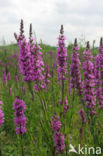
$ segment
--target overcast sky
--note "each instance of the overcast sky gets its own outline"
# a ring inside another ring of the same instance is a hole
[[[81,38],[81,34],[85,36],[86,41],[89,40],[91,41],[96,40],[96,44],[98,45],[99,40],[102,35],[103,37],[103,0],[0,0],[0,40],[1,42],[4,38],[8,44],[12,41],[15,41],[13,34],[15,32],[19,33],[19,24],[21,19],[25,20],[24,21],[25,31],[26,36],[28,36],[29,27],[29,23],[32,23],[33,27],[33,29],[36,33],[36,34],[38,41],[42,38],[43,42],[51,45],[57,45],[57,38],[59,34],[60,25],[62,24],[64,25],[64,29],[65,35],[67,39],[67,43],[72,42],[76,36],[78,39]]]

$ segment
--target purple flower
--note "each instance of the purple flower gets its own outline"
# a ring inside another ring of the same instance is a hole
[[[2,81],[5,86],[7,79],[4,67],[2,70]]]
[[[101,37],[100,44],[100,45],[98,49],[99,51],[99,53],[96,57],[95,67],[95,71],[96,85],[96,96],[97,102],[99,106],[100,110],[101,109],[103,108],[103,87],[102,89],[103,83],[103,42]]]
[[[19,134],[24,135],[22,134],[26,133],[26,128],[22,126],[20,127],[16,127],[16,134]]]
[[[65,98],[64,105],[64,109],[63,113],[66,114],[69,108],[67,96]]]
[[[53,132],[54,131],[59,131],[61,127],[61,122],[58,120],[60,119],[59,116],[58,117],[55,113],[54,116],[52,118],[51,124]]]
[[[43,82],[41,86],[41,88],[46,88],[48,83],[50,82],[49,77],[50,79],[49,69],[49,65],[47,63],[45,66],[45,70],[44,75]]]
[[[37,84],[35,84],[34,87],[34,91],[37,92],[38,92],[39,88]]]
[[[78,90],[78,94],[81,95],[82,95],[82,87],[81,74],[80,67],[81,63],[79,57],[78,50],[80,49],[77,44],[77,39],[75,39],[73,50],[73,52],[71,58],[72,60],[71,61],[70,70],[71,80],[69,88],[71,91],[71,88],[77,88]]]
[[[9,71],[7,74],[7,80],[11,80],[11,76]]]
[[[67,50],[65,46],[65,38],[63,34],[63,24],[61,27],[60,33],[62,34],[58,37],[58,41],[57,56],[57,68],[58,80],[64,80],[65,79],[65,75],[67,72]]]
[[[22,115],[22,116],[17,117],[19,118],[15,117],[14,119],[15,125],[18,126],[20,125],[25,126],[26,122],[26,117]]]
[[[60,105],[64,104],[63,103],[63,101],[61,100],[59,100]]]
[[[85,124],[86,122],[86,118],[84,112],[84,110],[80,109],[80,111],[78,113],[80,114],[82,122],[82,124]]]
[[[41,50],[40,52],[41,48],[39,45],[35,45],[35,41],[33,37],[32,36],[32,26],[30,23],[30,30],[29,35],[30,33],[29,41],[27,42],[25,37],[23,33],[24,33],[23,19],[22,21],[21,19],[20,30],[20,34],[18,37],[15,33],[14,35],[17,41],[19,48],[19,69],[21,72],[23,76],[23,80],[26,81],[30,82],[34,81],[38,82],[42,81],[44,77],[43,78],[43,73],[42,73],[44,69],[44,65]]]
[[[22,86],[22,93],[25,94],[25,86]]]
[[[20,134],[23,135],[26,131],[26,126],[25,128],[26,124],[26,118],[24,114],[26,107],[25,102],[18,97],[17,96],[13,104],[13,109],[17,110],[13,113],[15,114],[14,122],[17,127],[16,128],[16,134]]]
[[[64,143],[65,138],[64,135],[60,132],[56,132],[54,135],[54,140],[55,144],[56,152],[59,154],[63,152],[65,148],[65,141]]]
[[[21,39],[18,43],[19,49],[19,67],[21,72],[23,76],[23,80],[26,81],[34,81],[34,73],[32,64],[31,59],[30,44],[26,42],[26,41],[25,37],[21,42]]]
[[[18,75],[15,75],[15,78],[14,78],[17,84],[18,80]]]
[[[3,103],[4,102],[0,101],[0,129],[1,127],[4,122],[4,114],[2,110],[2,106],[1,106]]]
[[[89,47],[89,42],[87,42],[87,47],[85,51],[84,52],[84,58],[85,60],[83,64],[84,74],[83,72],[84,76],[84,80],[83,84],[84,92],[84,97],[85,95],[84,99],[86,102],[86,107],[89,108],[89,112],[95,111],[95,107],[96,103],[95,105],[96,100],[95,93],[94,94],[95,80],[94,69],[94,65],[91,60],[93,57],[91,54]]]
[[[34,57],[34,80],[38,82],[41,82],[44,78],[42,71],[43,73],[44,70],[44,66],[43,68],[44,64],[41,51],[40,52],[41,48],[39,45],[35,48]]]
[[[2,103],[4,102],[0,101],[0,105],[4,104]]]

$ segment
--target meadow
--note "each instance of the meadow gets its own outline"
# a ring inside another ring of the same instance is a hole
[[[21,19],[20,32],[19,36],[15,33],[17,44],[13,44],[6,46],[1,46],[0,49],[0,156],[55,156],[59,155],[63,156],[90,155],[102,155],[103,143],[103,72],[103,42],[101,37],[99,48],[90,46],[88,41],[85,47],[82,46],[77,43],[77,39],[74,40],[74,44],[65,45],[65,38],[63,30],[63,26],[61,26],[60,33],[57,42],[57,47],[50,46],[42,43],[38,44],[32,34],[32,25],[30,25],[29,39],[27,40],[24,34],[23,22]],[[70,152],[70,145],[74,145],[76,152]],[[84,147],[82,151],[78,151],[78,146]],[[89,147],[94,147],[90,149]]]

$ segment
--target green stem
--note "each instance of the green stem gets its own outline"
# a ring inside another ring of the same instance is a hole
[[[73,114],[73,108],[75,97],[75,87],[73,91],[73,92],[72,105],[71,109],[70,122],[70,127],[71,125],[72,121],[71,123]]]
[[[62,97],[63,107],[64,105],[64,80],[62,78]]]
[[[24,156],[23,146],[22,139],[22,134],[20,138],[21,138],[21,156]]]
[[[28,84],[28,87],[32,97],[32,101],[34,101],[34,93],[32,87],[31,82],[26,83]]]
[[[1,142],[0,145],[0,156],[2,156],[1,149]]]
[[[49,137],[50,138],[47,134],[44,128],[41,120],[40,121],[41,128],[44,134],[48,141],[48,145],[50,146],[51,149],[52,146],[49,141]],[[51,139],[52,139],[52,138],[51,137]]]
[[[1,143],[1,138],[0,140],[0,156],[2,156],[2,152]],[[1,132],[0,131],[0,133],[1,133]]]

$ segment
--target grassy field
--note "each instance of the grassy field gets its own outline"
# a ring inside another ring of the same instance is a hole
[[[57,66],[56,55],[57,47],[53,47],[45,44],[41,44],[43,56],[44,64],[49,64],[50,81],[46,89],[39,90],[38,92],[34,92],[34,82],[30,83],[30,85],[27,82],[22,81],[22,76],[19,72],[17,83],[15,80],[15,77],[18,73],[18,64],[19,50],[17,45],[2,46],[0,48],[0,101],[3,101],[3,110],[5,118],[4,123],[0,129],[0,147],[2,156],[18,156],[22,155],[27,156],[54,156],[60,154],[55,154],[54,150],[54,144],[53,137],[54,133],[51,128],[51,118],[55,111],[59,117],[60,116],[60,120],[62,125],[60,130],[65,136],[65,141],[66,147],[64,152],[59,155],[66,156],[75,156],[79,154],[73,153],[69,153],[69,145],[72,144],[78,151],[78,143],[83,147],[95,147],[99,147],[103,148],[103,111],[98,109],[97,105],[96,107],[97,115],[91,124],[87,121],[82,130],[82,137],[81,132],[82,122],[79,114],[78,113],[81,108],[85,110],[85,101],[81,101],[81,97],[78,94],[76,89],[74,95],[74,90],[71,90],[71,94],[69,91],[70,75],[69,71],[71,62],[72,46],[74,45],[69,45],[67,48],[68,52],[67,71],[68,71],[67,75],[67,79],[64,84],[64,93],[68,100],[69,107],[68,111],[65,116],[60,115],[63,109],[63,107],[58,103],[61,98],[61,86],[57,79],[56,64]],[[15,100],[16,96],[25,101],[26,107],[25,115],[27,119],[26,125],[27,131],[22,138],[18,135],[17,136],[15,132],[14,115],[14,110],[12,109],[14,100]],[[10,71],[11,79],[7,81],[5,85],[2,82],[2,69],[5,68],[6,74]],[[84,48],[80,47],[79,53],[81,62],[83,62],[83,54]],[[96,47],[90,51],[92,51],[92,55],[96,56],[98,52]],[[82,65],[81,67],[82,80],[84,79]],[[24,94],[21,87],[25,87],[25,92]],[[31,86],[33,93],[32,95],[30,91],[30,86]],[[90,156],[94,155],[91,151]],[[11,87],[11,95],[9,90]],[[33,94],[34,96],[34,100],[32,99]],[[23,149],[23,154],[21,154],[22,152]],[[95,154],[96,155],[100,154]]]

